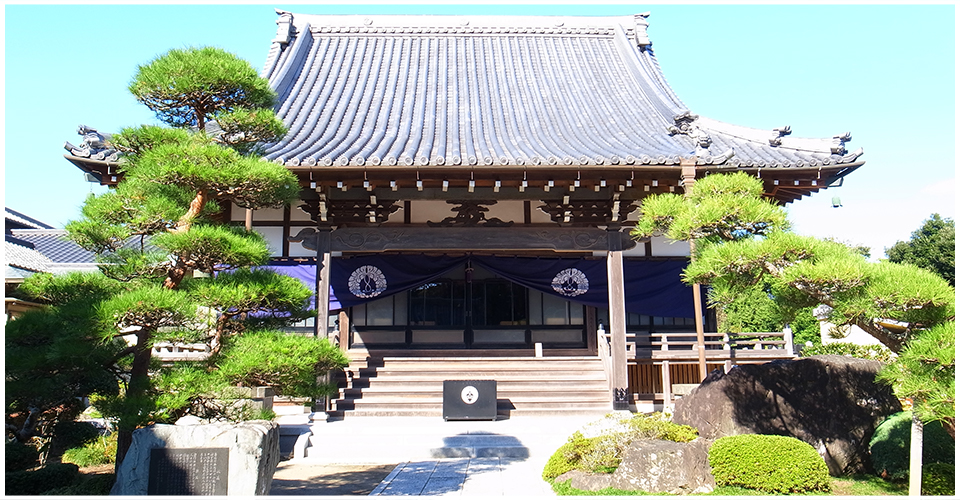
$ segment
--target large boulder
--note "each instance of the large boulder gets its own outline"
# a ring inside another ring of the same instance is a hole
[[[725,436],[741,434],[761,434],[793,436],[816,447],[833,476],[870,472],[869,442],[874,431],[887,415],[901,411],[901,406],[890,387],[876,383],[875,378],[881,366],[879,362],[835,355],[822,355],[794,360],[776,361],[760,365],[743,365],[734,367],[728,374],[715,370],[696,388],[677,402],[673,417],[674,422],[698,428],[700,437],[712,440]]]
[[[680,495],[712,492],[716,485],[710,470],[708,459],[709,442],[701,438],[689,443],[680,443],[663,440],[642,439],[633,441],[626,449],[621,462],[616,471],[611,474],[592,473],[572,470],[557,477],[556,482],[571,481],[570,486],[582,490],[597,491],[607,488],[613,488],[621,490]]]
[[[279,458],[279,425],[275,422],[259,420],[236,423],[225,422],[194,425],[174,425],[156,424],[134,431],[131,446],[117,470],[116,480],[110,495],[147,495],[152,473],[158,472],[151,465],[154,449],[163,449],[201,454],[205,450],[215,451],[227,449],[225,464],[228,470],[215,474],[225,480],[225,494],[231,496],[268,495]],[[186,477],[191,471],[169,472],[162,477],[169,479],[171,473],[180,481],[186,482]],[[171,467],[183,469],[176,464]],[[203,487],[212,486],[204,482]]]
[[[716,486],[709,464],[708,455],[710,442],[701,438],[688,443],[680,443],[662,440],[637,440],[630,444],[625,451],[622,462],[613,475],[612,487],[623,490],[680,495],[711,492]]]

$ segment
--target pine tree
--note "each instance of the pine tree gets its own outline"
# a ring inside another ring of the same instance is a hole
[[[66,225],[71,238],[83,247],[97,253],[102,273],[117,284],[116,291],[88,308],[101,342],[132,335],[136,342],[116,353],[116,367],[123,367],[123,387],[119,394],[99,393],[96,404],[102,413],[116,416],[119,434],[117,464],[123,460],[136,427],[178,416],[200,400],[215,398],[211,392],[252,378],[229,362],[232,337],[242,334],[264,335],[258,329],[287,325],[310,316],[305,307],[312,292],[294,278],[249,268],[265,265],[270,255],[265,241],[258,233],[224,222],[223,209],[231,204],[248,209],[279,208],[298,198],[298,179],[282,166],[255,156],[261,142],[275,139],[285,131],[271,109],[275,96],[265,81],[246,62],[218,48],[173,50],[140,67],[129,88],[138,100],[156,112],[157,118],[171,127],[149,125],[122,130],[111,138],[112,146],[123,152],[119,185],[103,195],[88,197],[80,219]],[[314,381],[323,370],[345,365],[343,354],[325,340],[297,337],[283,342],[302,346],[284,351],[289,362],[284,370],[303,365],[317,373],[301,378]],[[152,345],[159,341],[212,343],[214,352],[206,364],[158,371],[151,363]],[[184,390],[175,378],[188,372],[204,381]],[[184,401],[171,397],[171,388],[190,395]],[[290,383],[275,373],[277,385]],[[270,377],[261,376],[255,381],[270,384]],[[212,277],[193,280],[194,272]],[[230,375],[219,367],[233,365]],[[57,305],[71,302],[50,300]]]

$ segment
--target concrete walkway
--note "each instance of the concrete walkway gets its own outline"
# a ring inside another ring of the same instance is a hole
[[[344,420],[312,424],[311,448],[308,457],[284,462],[289,466],[316,464],[399,464],[373,490],[369,495],[417,495],[554,496],[553,490],[540,478],[543,468],[550,456],[577,430],[604,415],[599,413],[595,415],[564,416],[520,416],[494,421],[445,421],[440,417],[348,417]]]

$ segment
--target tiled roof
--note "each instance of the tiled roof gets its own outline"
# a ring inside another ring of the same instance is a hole
[[[53,227],[9,208],[5,206],[5,226],[8,231],[14,228],[20,229],[24,228],[41,229],[52,229]]]
[[[5,235],[4,253],[6,264],[8,268],[7,274],[10,274],[10,267],[35,272],[49,272],[51,260],[35,249],[30,244],[12,237],[9,235]]]
[[[267,149],[267,158],[289,166],[376,165],[589,165],[604,164],[677,165],[682,157],[697,156],[699,164],[752,167],[812,167],[856,162],[862,151],[847,152],[848,134],[816,139],[793,138],[790,129],[761,130],[731,125],[696,115],[673,93],[659,67],[646,31],[647,15],[619,17],[376,16],[329,16],[294,14],[279,11],[278,31],[263,72],[279,95],[278,114],[290,129],[285,138]]]
[[[95,263],[95,254],[82,248],[68,238],[66,230],[60,229],[24,229],[22,230],[13,230],[12,233],[15,238],[33,245],[33,247],[53,264]]]

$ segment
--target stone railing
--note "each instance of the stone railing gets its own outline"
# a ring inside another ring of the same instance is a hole
[[[202,360],[208,358],[211,353],[211,349],[209,345],[202,343],[184,344],[164,342],[159,342],[153,345],[152,354],[153,357],[163,362],[184,361],[193,361]]]

